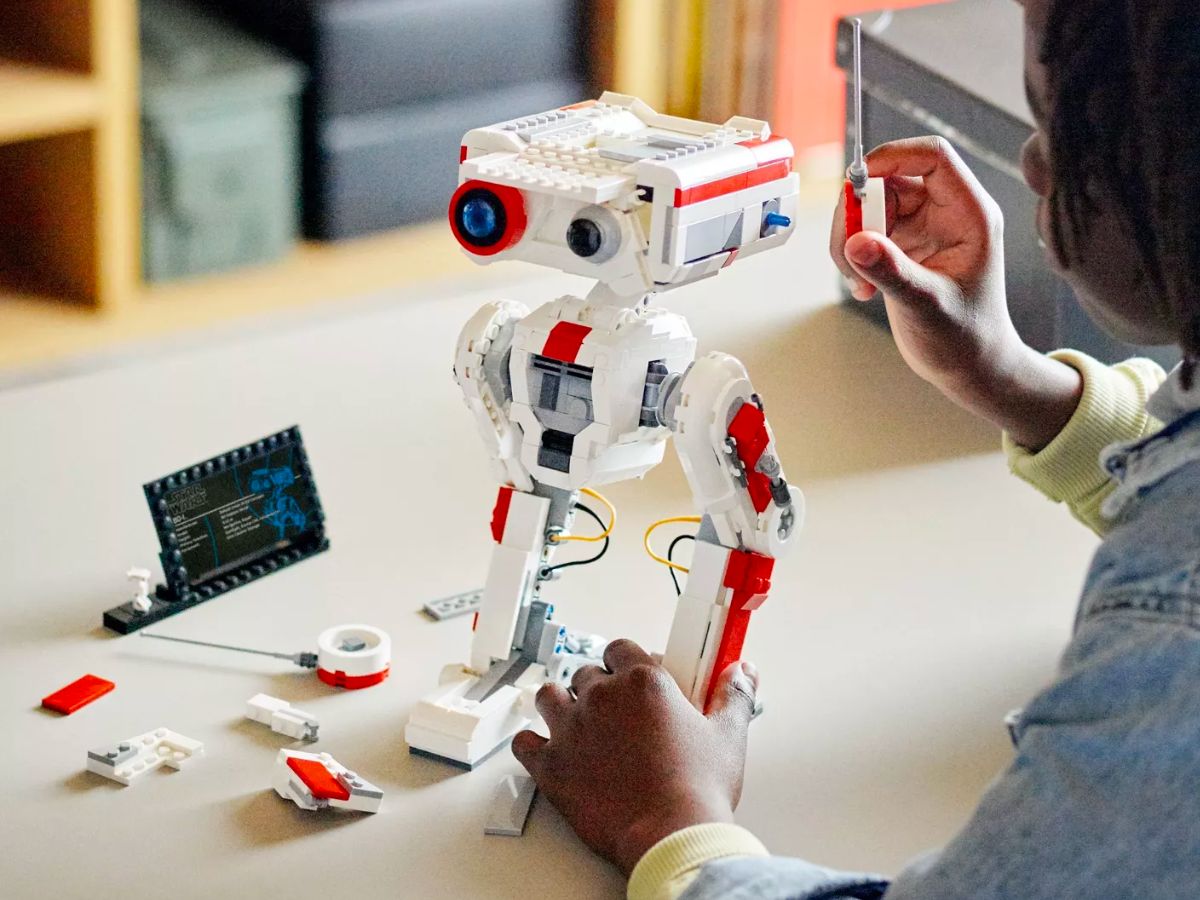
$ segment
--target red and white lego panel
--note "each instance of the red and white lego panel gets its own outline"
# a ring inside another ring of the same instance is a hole
[[[348,689],[358,689],[381,683],[388,675],[390,670],[391,648],[390,636],[374,626],[353,624],[331,627],[318,635],[318,652],[317,675],[324,683]]]
[[[127,786],[145,774],[165,766],[179,770],[203,754],[204,744],[164,728],[160,728],[121,742],[114,746],[89,751],[86,766],[87,770]]]
[[[382,790],[340,764],[327,753],[308,753],[283,749],[276,758],[272,779],[272,787],[280,797],[290,800],[303,809],[310,810],[329,808],[341,808],[368,813],[376,813],[380,808],[383,796]]]
[[[499,491],[491,523],[493,536],[496,541],[473,634],[471,654],[471,668],[481,674],[486,673],[493,660],[507,659],[512,649],[518,617],[536,577],[546,539],[546,525],[550,502],[545,498],[503,487]]]
[[[787,510],[772,502],[764,504],[749,488],[763,475],[737,458],[729,442],[731,426],[743,406],[754,401],[753,389],[743,364],[728,354],[712,352],[699,359],[683,379],[672,414],[676,421],[675,445],[698,508],[710,519],[718,541],[727,547],[743,547],[771,557],[780,555],[802,523],[804,507],[803,494],[790,487],[791,503]],[[762,442],[754,462],[765,456],[779,459],[768,424],[761,418]]]

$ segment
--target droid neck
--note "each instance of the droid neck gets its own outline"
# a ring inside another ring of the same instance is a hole
[[[635,294],[624,294],[614,291],[611,286],[604,283],[597,283],[588,294],[586,298],[587,305],[594,308],[625,309],[640,310],[646,308],[657,295],[653,292],[639,292]]]

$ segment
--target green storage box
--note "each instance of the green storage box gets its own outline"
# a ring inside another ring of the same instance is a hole
[[[142,0],[140,7],[142,74],[143,252],[146,280],[159,281],[273,260],[286,253],[297,239],[300,203],[300,95],[304,80],[303,67],[200,10],[174,0]]]

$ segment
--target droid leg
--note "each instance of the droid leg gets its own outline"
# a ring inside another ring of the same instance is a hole
[[[716,677],[740,656],[751,613],[766,600],[775,559],[790,547],[803,518],[804,496],[785,480],[774,439],[759,399],[742,364],[732,356],[713,352],[697,360],[684,376],[671,376],[663,385],[659,409],[660,419],[674,431],[676,448],[703,517],[687,582],[677,609],[662,662],[694,705],[703,710],[709,703]]]
[[[705,523],[698,535],[685,590],[679,600],[663,660],[664,665],[692,703],[701,710],[706,710],[718,675],[731,663],[739,660],[751,613],[765,602],[775,559],[751,551],[732,549],[717,544],[709,523]]]
[[[445,667],[438,688],[419,701],[406,727],[406,740],[412,752],[436,757],[470,769],[504,744],[518,730],[528,726],[536,715],[532,700],[536,689],[547,680],[568,681],[576,667],[598,661],[578,652],[565,627],[552,620],[553,607],[538,600],[540,570],[549,560],[553,545],[548,536],[570,527],[573,493],[551,488],[535,483],[532,494],[502,486],[493,513],[491,528],[496,544],[479,612],[475,621],[470,664]],[[598,656],[598,650],[588,646],[585,651]]]

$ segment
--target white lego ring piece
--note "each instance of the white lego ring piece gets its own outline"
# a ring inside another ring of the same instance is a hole
[[[319,634],[317,675],[324,683],[349,689],[368,687],[384,680],[390,672],[391,644],[389,636],[380,629],[365,625],[352,624],[332,627]]]

